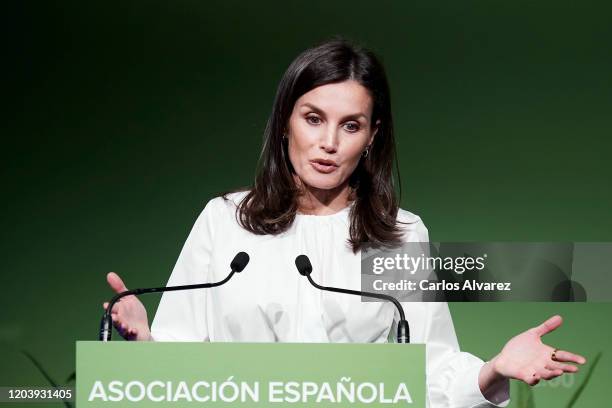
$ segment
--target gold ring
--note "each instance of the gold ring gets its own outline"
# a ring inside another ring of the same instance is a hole
[[[552,353],[551,358],[554,361],[559,361],[556,358],[556,353],[560,350],[558,349],[554,349]]]

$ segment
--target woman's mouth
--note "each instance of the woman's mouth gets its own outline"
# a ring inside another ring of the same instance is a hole
[[[310,161],[311,164],[316,171],[323,173],[328,174],[334,171],[338,168],[338,164],[330,160],[320,159],[315,159]]]

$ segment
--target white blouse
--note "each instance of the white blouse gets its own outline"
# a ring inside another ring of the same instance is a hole
[[[321,291],[311,286],[307,279],[299,274],[294,263],[296,256],[306,253],[313,266],[312,278],[321,285],[360,290],[360,253],[354,254],[347,243],[350,206],[332,215],[320,216],[297,214],[293,225],[285,232],[276,236],[252,234],[241,227],[236,220],[236,205],[247,193],[231,193],[228,200],[218,197],[209,201],[190,232],[167,284],[171,286],[223,280],[230,271],[229,265],[236,253],[246,251],[251,259],[243,272],[234,275],[228,283],[218,288],[164,293],[151,326],[152,337],[157,341],[276,342],[387,342],[389,337],[394,339],[398,314],[391,303],[361,302],[361,297]],[[509,384],[489,396],[490,402],[480,393],[477,376],[484,361],[468,353],[460,351],[447,303],[412,302],[403,304],[411,335],[411,343],[426,343],[427,407],[473,407],[506,406],[509,401]],[[428,231],[419,217],[400,208],[397,219],[410,224],[403,225],[405,242],[428,242]]]

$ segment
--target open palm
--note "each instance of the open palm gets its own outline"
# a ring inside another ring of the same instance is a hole
[[[559,327],[562,323],[562,316],[555,315],[540,325],[530,329],[514,337],[508,341],[500,353],[492,361],[497,372],[505,377],[517,379],[525,382],[530,385],[536,384],[542,379],[548,380],[561,375],[565,372],[578,372],[578,367],[567,362],[584,364],[587,360],[579,355],[566,351],[558,350],[542,342],[541,337]]]
[[[111,314],[114,326],[121,336],[128,340],[151,340],[146,309],[137,297],[133,295],[129,295],[122,298],[114,305]],[[109,285],[117,294],[128,290],[120,277],[114,272],[107,273],[107,281]],[[102,307],[106,310],[109,302],[105,302]]]

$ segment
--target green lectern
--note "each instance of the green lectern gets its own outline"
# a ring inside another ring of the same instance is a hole
[[[223,407],[272,407],[287,406],[330,407],[381,407],[398,406],[425,408],[425,345],[419,344],[231,343],[179,342],[105,342],[79,341],[77,345],[77,380],[76,399],[78,408],[93,407],[185,407],[200,406]]]

